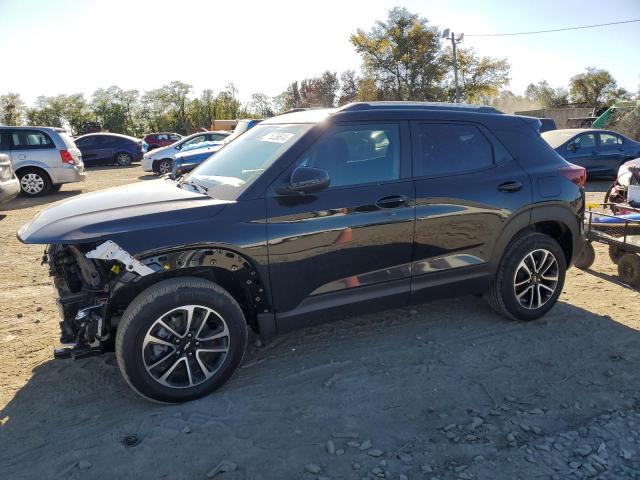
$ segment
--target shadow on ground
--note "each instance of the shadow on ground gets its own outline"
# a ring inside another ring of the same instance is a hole
[[[504,443],[506,433],[513,430],[521,410],[543,409],[545,413],[527,421],[549,435],[579,426],[609,409],[632,408],[631,397],[639,388],[640,342],[639,332],[609,318],[560,302],[546,317],[535,322],[509,322],[495,315],[479,298],[467,297],[451,302],[441,301],[411,309],[395,310],[314,327],[279,337],[263,348],[251,347],[241,369],[220,391],[200,400],[180,405],[160,405],[138,398],[121,379],[113,354],[81,360],[52,360],[36,368],[31,378],[0,414],[0,468],[7,478],[79,478],[87,474],[94,478],[202,478],[223,459],[235,462],[239,469],[219,478],[278,479],[318,477],[305,472],[305,464],[317,463],[323,474],[334,478],[361,478],[384,458],[392,474],[422,479],[421,464],[428,463],[435,475],[446,474],[456,465],[473,463],[472,458],[479,455],[494,465],[493,478],[548,477],[555,472],[544,466],[517,462],[522,449]],[[484,425],[455,444],[442,427],[468,423],[474,414],[486,417]],[[383,452],[379,458],[346,443],[367,440]],[[331,439],[344,455],[328,455],[326,442]],[[524,443],[538,441],[536,434],[521,432]],[[399,453],[410,455],[416,461],[400,462]],[[132,435],[134,446],[125,447],[125,438]],[[492,418],[491,414],[497,407],[504,413]]]
[[[17,210],[50,204],[58,201],[67,199],[82,193],[82,189],[75,189],[73,190],[66,190],[57,192],[53,192],[40,197],[33,197],[31,198],[19,196],[5,204],[0,205],[0,211],[10,211]]]

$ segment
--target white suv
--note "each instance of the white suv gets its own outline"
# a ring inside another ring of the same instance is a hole
[[[51,127],[22,127],[2,126],[0,130],[0,154],[7,154],[11,160],[12,166],[19,179],[22,193],[27,196],[39,196],[51,191],[56,191],[65,183],[84,181],[86,176],[80,150],[76,146],[73,140],[64,129]]]

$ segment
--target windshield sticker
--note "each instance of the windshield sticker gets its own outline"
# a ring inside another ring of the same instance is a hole
[[[260,139],[261,141],[268,142],[283,144],[295,135],[293,133],[281,132],[271,132]]]

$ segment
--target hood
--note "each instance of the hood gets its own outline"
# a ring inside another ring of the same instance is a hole
[[[81,195],[54,205],[44,210],[18,231],[18,237],[22,242],[31,244],[82,243],[109,239],[124,244],[129,243],[127,237],[135,236],[137,241],[146,236],[150,244],[154,235],[161,235],[163,231],[209,219],[221,211],[230,201],[217,200],[205,195],[186,189],[180,188],[172,181],[160,179],[137,183]]]

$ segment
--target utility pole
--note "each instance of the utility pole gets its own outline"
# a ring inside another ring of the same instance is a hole
[[[451,33],[449,29],[445,29],[442,34],[442,38],[446,38],[451,40],[452,46],[453,65],[454,71],[455,93],[455,103],[459,103],[459,82],[458,78],[457,57],[457,53],[456,46],[463,41],[464,34],[459,34],[457,37],[452,31]]]

